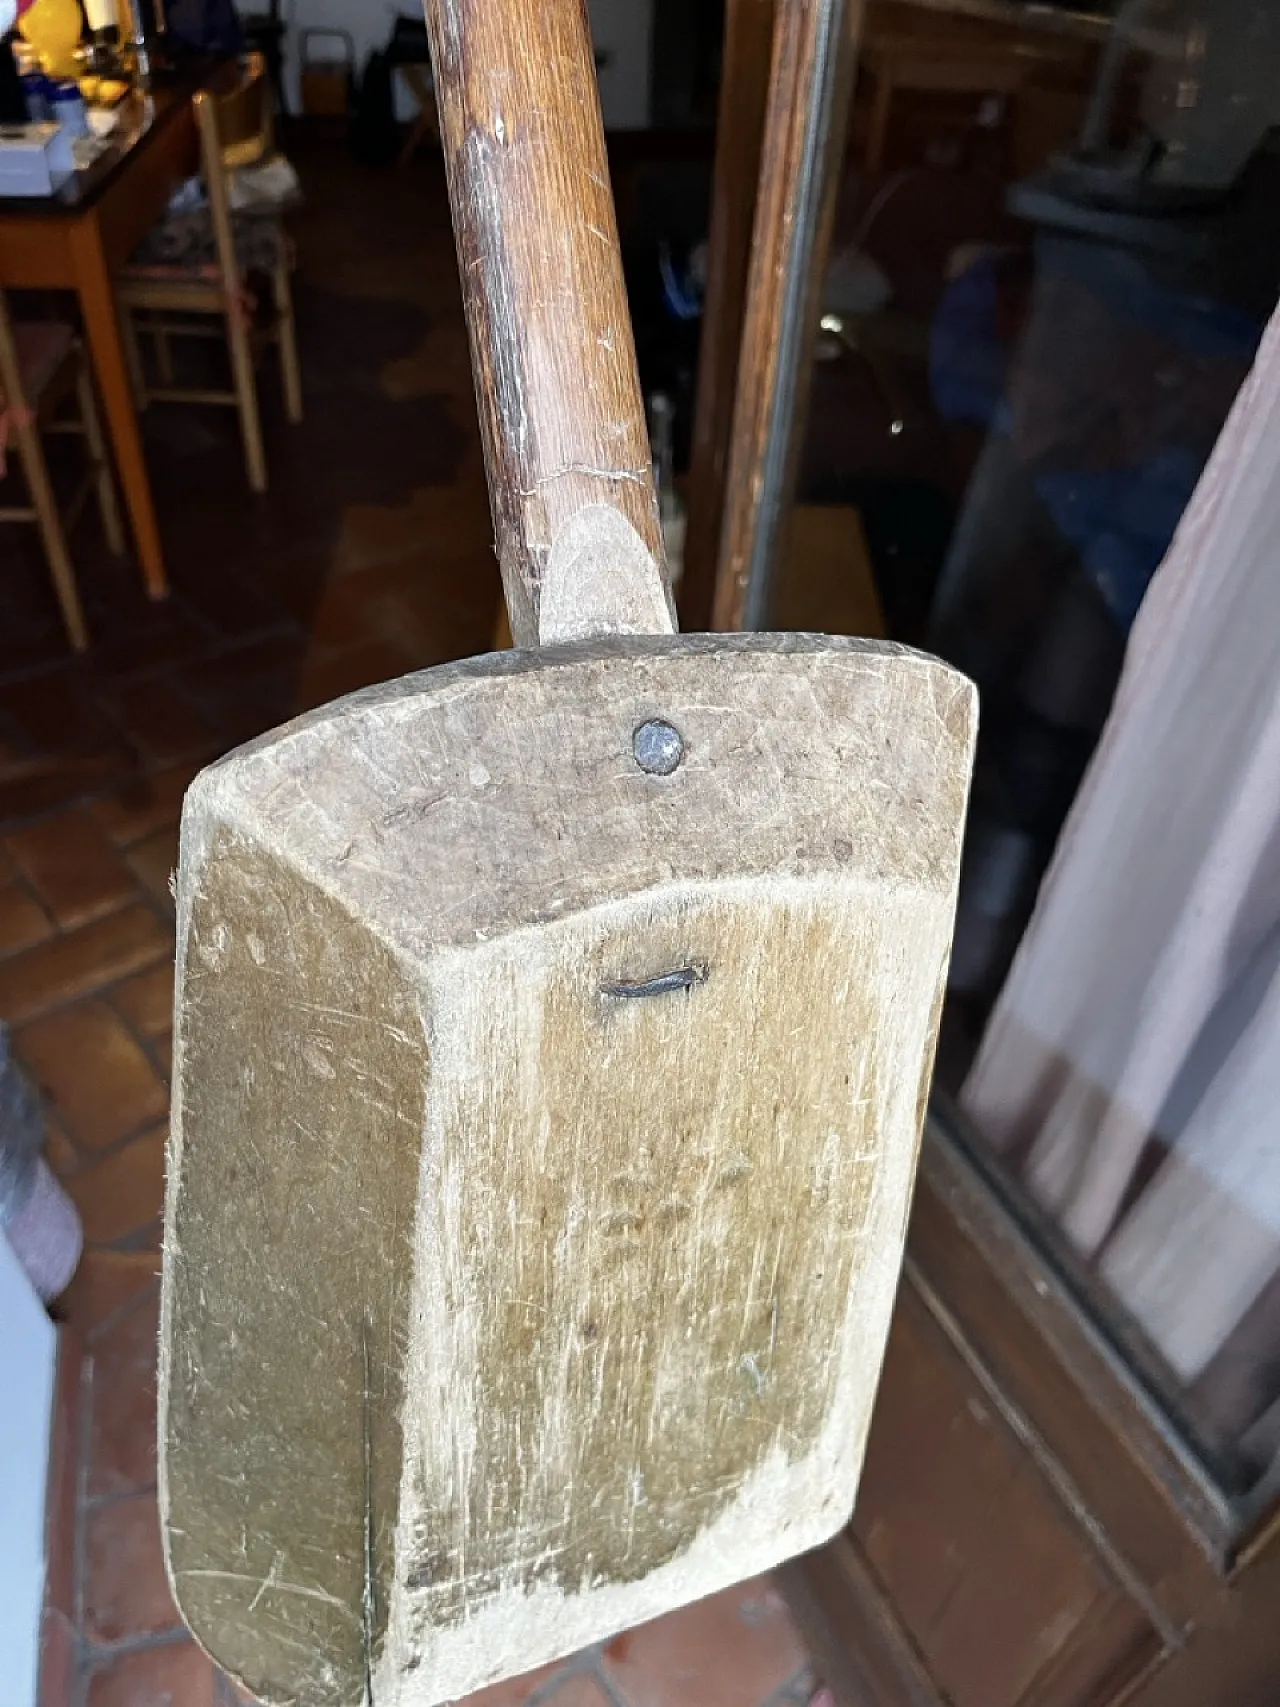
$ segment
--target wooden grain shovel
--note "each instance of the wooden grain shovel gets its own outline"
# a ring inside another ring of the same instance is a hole
[[[219,1662],[264,1700],[307,1707],[427,1707],[566,1652],[820,1543],[849,1517],[894,1293],[948,949],[974,723],[971,687],[941,663],[885,645],[793,635],[674,637],[582,0],[431,0],[429,20],[501,563],[518,651],[428,671],[348,698],[241,749],[200,776],[184,807],[179,895],[177,1051],[166,1221],[161,1362],[161,1504],[170,1574],[184,1617]]]

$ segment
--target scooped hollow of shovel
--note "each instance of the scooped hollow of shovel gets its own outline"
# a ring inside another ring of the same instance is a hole
[[[264,1701],[320,1707],[434,1707],[742,1578],[831,1535],[850,1514],[893,1299],[946,967],[974,729],[973,689],[944,664],[883,644],[800,635],[673,636],[665,586],[585,31],[578,0],[541,0],[537,56],[520,56],[517,0],[434,0],[428,11],[502,564],[517,638],[543,645],[427,671],[340,701],[236,752],[197,779],[184,808],[179,886],[177,1037],[166,1219],[161,1350],[161,1504],[167,1561],[182,1614],[218,1662]],[[574,219],[550,217],[547,188],[574,179]]]

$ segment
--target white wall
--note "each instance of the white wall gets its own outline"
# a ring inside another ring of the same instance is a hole
[[[299,34],[303,29],[326,27],[344,30],[354,39],[357,75],[362,70],[366,57],[373,49],[384,45],[390,34],[395,16],[399,10],[410,11],[410,6],[398,7],[387,0],[283,0],[282,13],[288,26],[286,41],[287,66],[286,71],[291,105],[298,111],[297,71],[299,62]],[[317,53],[329,51],[329,44],[317,44]]]
[[[610,53],[610,63],[601,71],[601,90],[606,126],[617,129],[640,128],[648,123],[649,107],[652,0],[588,0],[597,48]],[[387,42],[396,14],[420,15],[410,0],[284,0],[283,15],[289,27],[287,42],[290,101],[297,105],[298,33],[304,29],[322,27],[342,28],[354,38],[358,71],[362,69],[368,53]],[[400,90],[397,101],[398,116],[409,119],[414,113],[412,101]]]
[[[0,1233],[0,1687],[6,1707],[35,1707],[39,1625],[45,1573],[44,1520],[56,1332]]]
[[[596,49],[610,53],[610,60],[600,71],[601,98],[606,127],[619,130],[644,128],[649,123],[653,0],[588,0]]]

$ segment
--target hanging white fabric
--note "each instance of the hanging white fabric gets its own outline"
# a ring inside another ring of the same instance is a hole
[[[1043,884],[1035,912],[963,1090],[961,1102],[991,1145],[1019,1155],[1024,1181],[1083,1254],[1097,1257],[1101,1271],[1183,1379],[1193,1380],[1232,1332],[1280,1262],[1280,728],[1280,315],[1270,328],[1134,627],[1112,713]],[[1136,1171],[1153,1136],[1167,1149],[1154,1177],[1138,1189]]]

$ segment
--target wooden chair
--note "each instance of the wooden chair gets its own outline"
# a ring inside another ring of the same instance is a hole
[[[439,121],[435,93],[430,66],[408,62],[398,66],[418,108],[398,157],[397,166],[402,169],[409,165],[423,142],[429,140],[439,147],[441,141]]]
[[[899,92],[993,95],[1016,100],[1030,79],[1045,69],[1068,70],[1079,67],[1090,46],[1071,36],[1045,33],[1037,39],[1007,20],[920,9],[892,1],[869,8],[860,51],[860,69],[875,84],[863,165],[868,174],[878,173],[884,166],[893,101]]]
[[[284,63],[284,48],[287,26],[281,17],[281,0],[268,0],[264,10],[240,11],[240,20],[245,40],[253,50],[261,54],[273,93],[277,112],[284,118],[290,116],[283,73]]]
[[[266,66],[262,54],[249,54],[237,87],[224,95],[201,91],[194,97],[213,249],[171,261],[133,260],[118,277],[117,288],[125,345],[140,408],[152,401],[182,401],[234,405],[239,411],[249,485],[257,493],[266,490],[267,477],[254,370],[253,345],[263,335],[278,344],[288,419],[298,422],[303,411],[287,247],[276,215],[255,213],[244,218],[269,222],[261,229],[274,233],[274,256],[268,267],[273,296],[271,322],[264,332],[254,330],[252,305],[236,243],[236,220],[229,203],[228,171],[266,159],[272,149],[272,113]],[[226,336],[234,383],[231,390],[175,388],[169,338]],[[160,384],[148,385],[137,335],[140,329],[153,337]],[[215,316],[219,325],[200,324]]]
[[[11,322],[4,296],[0,292],[0,474],[5,473],[3,452],[15,446],[30,498],[27,505],[0,507],[0,521],[34,521],[39,528],[70,643],[77,650],[85,650],[89,638],[66,541],[66,533],[74,524],[90,492],[95,491],[109,548],[118,555],[124,548],[124,538],[86,354],[72,327],[58,321]],[[83,478],[61,517],[56,503],[44,454],[42,434],[73,434],[85,440],[87,464]],[[73,414],[63,412],[68,399],[73,402]]]

